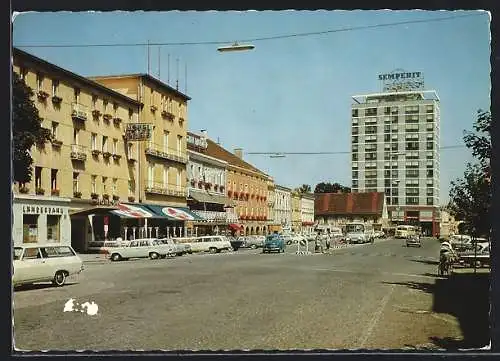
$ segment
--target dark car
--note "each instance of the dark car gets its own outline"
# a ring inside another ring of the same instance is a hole
[[[419,247],[421,247],[421,241],[419,236],[411,236],[406,239],[406,247],[414,246]]]
[[[269,253],[275,251],[279,253],[281,252],[285,252],[285,242],[282,236],[278,234],[274,234],[272,235],[268,235],[264,243],[263,249],[263,253]]]

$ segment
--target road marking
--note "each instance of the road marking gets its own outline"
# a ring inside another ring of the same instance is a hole
[[[395,285],[392,285],[390,291],[386,295],[382,301],[380,306],[376,313],[373,316],[361,340],[362,340],[361,343],[360,348],[364,348],[366,342],[371,335],[375,326],[379,319],[395,288]]]

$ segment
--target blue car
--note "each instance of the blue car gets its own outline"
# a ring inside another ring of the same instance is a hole
[[[263,253],[269,253],[275,251],[279,253],[283,252],[284,254],[285,250],[285,242],[282,236],[278,234],[274,234],[272,235],[268,235],[265,240],[263,248]]]

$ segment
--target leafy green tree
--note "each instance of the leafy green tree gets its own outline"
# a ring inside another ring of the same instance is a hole
[[[39,116],[39,112],[31,98],[34,94],[31,88],[27,86],[17,73],[13,72],[12,103],[12,126],[13,136],[12,149],[14,181],[21,184],[30,182],[32,175],[32,168],[33,160],[31,154],[31,150],[34,145],[42,146],[46,142],[51,140],[51,134],[49,130],[42,127],[41,123],[43,119]]]
[[[300,187],[295,189],[296,192],[299,193],[311,193],[311,186],[306,184],[302,184]]]
[[[344,193],[350,193],[351,189],[350,188],[346,186],[342,186],[341,184],[337,183],[322,182],[317,184],[315,188],[314,193],[335,193],[339,192]]]
[[[490,112],[478,110],[477,118],[473,127],[475,132],[464,131],[464,141],[467,147],[472,150],[472,154],[479,162],[475,164],[467,163],[463,178],[457,179],[451,182],[450,193],[450,202],[448,206],[451,212],[458,220],[462,220],[464,229],[469,233],[475,236],[488,236],[490,231],[491,225],[490,213],[491,203],[490,164],[492,151],[491,140],[491,116]]]

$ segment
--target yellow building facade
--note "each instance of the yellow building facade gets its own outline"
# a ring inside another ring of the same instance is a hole
[[[32,99],[43,121],[41,126],[50,130],[54,140],[40,148],[33,146],[31,153],[33,160],[32,179],[30,183],[21,185],[14,184],[14,197],[25,205],[21,208],[28,211],[19,214],[14,222],[17,229],[14,242],[22,240],[39,241],[50,239],[71,242],[69,221],[69,213],[100,204],[112,204],[135,196],[136,170],[130,166],[127,157],[127,146],[123,136],[126,124],[137,121],[140,107],[140,103],[97,83],[15,48],[13,52],[13,71],[17,73],[34,92]],[[42,214],[47,210],[42,206],[56,205],[64,201],[62,216],[57,226],[51,214]],[[39,207],[39,213],[31,211],[34,204]],[[50,231],[51,226],[57,231]]]
[[[131,146],[137,148],[138,159],[137,170],[140,179],[139,196],[139,202],[145,203],[186,207],[187,174],[186,165],[188,160],[187,151],[187,103],[190,98],[184,94],[148,74],[132,74],[130,75],[92,77],[91,79],[143,104],[136,122],[148,124],[151,128],[151,137],[149,141],[136,142]]]
[[[241,149],[236,149],[233,154],[217,144],[210,139],[207,139],[207,154],[215,158],[223,160],[227,162],[227,177],[226,192],[228,199],[231,203],[242,227],[241,234],[249,235],[258,234],[266,234],[270,231],[268,227],[269,221],[269,216],[267,203],[268,195],[268,182],[270,177],[242,159],[242,153]]]
[[[301,199],[301,194],[295,191],[291,191],[291,222],[292,232],[297,233],[301,233],[302,229],[302,224]]]

